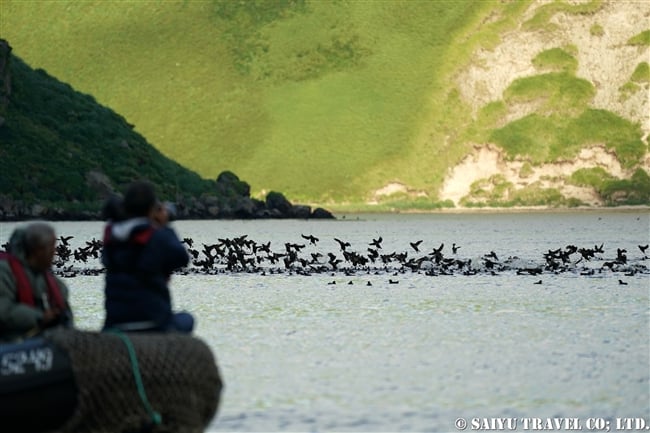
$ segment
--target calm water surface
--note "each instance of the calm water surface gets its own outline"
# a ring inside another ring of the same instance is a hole
[[[199,319],[196,335],[208,342],[216,355],[226,385],[219,414],[208,431],[456,431],[453,421],[460,417],[579,417],[583,426],[588,417],[642,417],[650,423],[650,274],[600,273],[586,277],[574,272],[525,277],[508,272],[497,275],[427,277],[423,274],[289,275],[230,274],[174,276],[172,282],[175,308],[191,310]],[[605,252],[593,265],[597,270],[603,261],[616,258],[616,248],[626,248],[631,261],[650,267],[637,247],[650,241],[650,213],[633,212],[542,213],[495,215],[374,215],[335,221],[182,221],[174,224],[181,237],[191,237],[200,244],[245,234],[259,242],[271,241],[277,251],[287,242],[305,243],[300,234],[312,234],[321,239],[314,251],[338,251],[334,237],[349,241],[357,251],[364,252],[372,238],[383,237],[385,251],[408,251],[408,242],[422,239],[423,252],[445,243],[445,253],[454,242],[461,246],[457,256],[476,259],[493,250],[499,255],[542,263],[542,253],[571,244],[586,248],[603,243]],[[68,279],[78,327],[98,330],[103,320],[102,277],[80,276]],[[59,234],[74,235],[78,246],[101,233],[100,223],[56,223]],[[0,240],[5,243],[14,224],[0,224]]]

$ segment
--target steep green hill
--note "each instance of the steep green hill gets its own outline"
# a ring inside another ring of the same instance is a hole
[[[92,187],[92,172],[118,180],[117,189],[134,179],[142,177],[147,178],[159,185],[164,196],[173,198],[177,192],[198,195],[214,187],[214,181],[210,182],[163,156],[130,128],[126,120],[109,109],[101,106],[90,96],[77,93],[70,86],[55,79],[40,69],[34,71],[19,58],[12,57],[10,63],[12,89],[9,106],[2,110],[3,125],[0,129],[0,184],[9,187],[2,192],[12,198],[28,200],[36,198],[52,201],[88,201],[96,198],[97,191]]]
[[[383,201],[401,206],[432,207],[452,204],[439,193],[449,171],[479,144],[492,143],[503,148],[507,158],[528,157],[532,165],[576,156],[582,147],[601,144],[614,152],[628,170],[644,169],[648,145],[638,124],[610,111],[594,105],[595,85],[583,76],[577,47],[560,45],[540,51],[529,60],[538,73],[523,77],[512,76],[503,94],[488,103],[472,104],[459,89],[458,75],[471,63],[476,52],[493,50],[512,32],[552,32],[557,25],[551,21],[558,13],[569,18],[590,16],[605,9],[599,0],[574,5],[559,1],[540,6],[531,1],[330,1],[296,0],[112,2],[90,1],[27,2],[0,0],[1,35],[11,41],[18,55],[81,90],[126,116],[163,154],[211,179],[224,170],[231,170],[250,182],[253,194],[279,189],[302,201],[329,203]],[[627,90],[633,94],[647,88],[647,67],[640,66]],[[374,192],[396,181],[405,192],[381,198]],[[512,114],[517,106],[534,104],[536,109],[518,117]],[[591,28],[594,39],[611,30],[602,26]],[[629,43],[643,50],[645,32]],[[536,198],[522,204],[538,204]]]
[[[33,70],[19,58],[2,56],[7,63],[1,83],[8,86],[2,93],[4,101],[0,103],[0,114],[2,121],[0,128],[0,176],[1,194],[10,199],[31,203],[70,205],[76,203],[80,208],[89,207],[91,203],[99,201],[111,190],[120,190],[133,179],[146,178],[158,185],[160,194],[166,198],[197,196],[215,189],[215,182],[206,180],[162,155],[139,134],[133,131],[126,120],[109,109],[100,105],[90,96],[75,92],[70,86],[55,79],[41,69]]]
[[[34,70],[18,57],[11,55],[11,47],[0,38],[0,220],[38,217],[55,218],[90,218],[98,216],[104,199],[114,192],[120,192],[135,179],[148,179],[154,183],[161,198],[179,204],[179,216],[188,217],[312,217],[310,208],[291,205],[280,193],[269,193],[265,202],[250,198],[248,185],[230,172],[223,172],[214,180],[207,180],[166,157],[152,146],[121,116],[96,102],[93,97],[78,92],[40,69]]]

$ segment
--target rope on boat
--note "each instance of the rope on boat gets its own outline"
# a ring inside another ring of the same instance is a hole
[[[138,393],[141,401],[147,413],[151,419],[152,425],[162,425],[162,417],[160,413],[154,410],[150,403],[144,386],[136,353],[132,343],[128,336],[123,332],[117,329],[110,329],[106,331],[112,333],[119,337],[126,346],[132,368],[132,371]]]
[[[126,356],[125,347],[128,343],[113,332],[94,332],[69,329],[53,329],[44,337],[68,354],[77,392],[77,404],[72,415],[56,432],[64,433],[148,432],[153,433],[202,433],[206,431],[218,408],[223,385],[214,355],[208,345],[198,337],[177,333],[143,332],[134,333],[124,332],[132,349],[128,351],[137,354],[137,364],[131,361],[136,355]],[[145,410],[145,400],[160,414],[160,425],[153,424],[152,410]],[[146,389],[144,401],[134,387],[134,379],[139,377],[139,389]]]

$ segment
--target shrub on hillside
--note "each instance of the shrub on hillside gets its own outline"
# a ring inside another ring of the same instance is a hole
[[[536,68],[544,70],[552,70],[558,72],[565,72],[570,74],[574,74],[578,66],[578,61],[570,54],[561,48],[554,48],[542,51],[533,58],[532,63]]]
[[[543,101],[541,111],[567,113],[583,111],[595,96],[595,89],[589,81],[574,76],[570,73],[564,72],[552,72],[533,76],[518,78],[511,83],[504,93],[504,98],[507,103],[527,102],[538,100]]]
[[[646,46],[650,45],[650,30],[646,30],[642,32],[629,39],[627,42],[628,45],[639,46]]]
[[[646,83],[650,81],[650,65],[646,62],[640,62],[637,66],[632,74],[630,81],[638,83]]]
[[[641,205],[650,203],[650,177],[647,172],[640,168],[635,171],[630,179],[619,179],[606,181],[603,186],[601,193],[607,204],[612,205]]]

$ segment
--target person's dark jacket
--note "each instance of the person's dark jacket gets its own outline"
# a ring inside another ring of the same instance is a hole
[[[138,322],[152,322],[156,328],[164,330],[171,324],[172,316],[171,296],[168,286],[169,278],[173,271],[187,265],[189,260],[188,252],[170,227],[154,227],[145,217],[120,222],[107,226],[102,255],[102,262],[106,268],[105,303],[106,316],[104,328],[108,328],[120,324]]]

